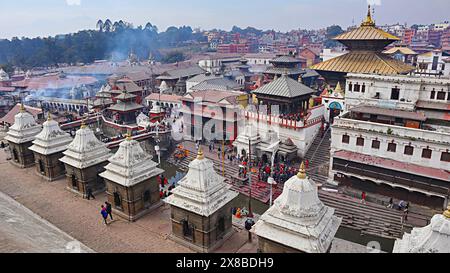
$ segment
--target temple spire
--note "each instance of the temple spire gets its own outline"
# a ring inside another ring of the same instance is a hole
[[[23,102],[22,100],[20,107],[20,112],[23,113],[27,110],[25,108]]]
[[[85,123],[85,119],[82,119],[81,126],[80,128],[83,129],[87,128],[86,124]]]
[[[445,210],[443,214],[446,218],[450,219],[450,202],[449,204],[446,211]]]
[[[297,175],[298,178],[301,179],[306,179],[306,171],[304,161],[302,161],[299,171]]]
[[[375,26],[375,22],[373,20],[371,13],[371,7],[372,6],[368,5],[368,11],[367,16],[365,20],[361,25],[362,27],[365,26],[370,26],[374,27]]]
[[[204,159],[204,155],[202,147],[201,146],[198,150],[197,158],[198,160],[202,160]]]
[[[50,112],[48,112],[48,114],[47,121],[51,121],[52,119],[52,117]]]

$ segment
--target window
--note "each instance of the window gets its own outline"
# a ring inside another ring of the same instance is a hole
[[[351,82],[350,82],[348,86],[348,89],[350,92],[353,91],[353,86]]]
[[[399,100],[400,90],[399,88],[395,87],[396,88],[392,88],[391,93],[391,99],[394,100]]]
[[[398,146],[394,143],[389,143],[388,146],[388,151],[391,152],[396,152],[396,147]]]
[[[349,144],[350,140],[350,137],[347,135],[343,135],[342,138],[342,143],[344,143]]]
[[[442,152],[441,157],[441,161],[446,162],[450,162],[450,153],[448,152]]]
[[[422,154],[422,158],[430,159],[432,154],[432,150],[428,148],[424,149],[423,148]]]
[[[356,92],[360,92],[360,86],[357,82],[354,86],[354,91]]]
[[[435,99],[436,92],[434,90],[432,91],[431,92],[430,99]]]
[[[114,203],[115,207],[121,209],[122,207],[122,202],[120,194],[118,192],[114,192],[113,197],[114,195]]]
[[[365,93],[366,89],[366,87],[364,83],[362,86],[361,92],[364,93]]]
[[[380,141],[376,140],[373,140],[372,143],[372,148],[375,149],[379,149],[380,147]]]
[[[446,96],[446,93],[443,91],[441,91],[437,93],[437,99],[440,100],[445,100]]]
[[[414,149],[415,148],[409,145],[407,146],[405,146],[404,154],[407,155],[413,155]]]
[[[357,140],[356,145],[359,146],[364,146],[364,138],[362,137],[358,137]]]
[[[449,101],[450,103],[450,92],[448,92],[447,95],[447,101]]]

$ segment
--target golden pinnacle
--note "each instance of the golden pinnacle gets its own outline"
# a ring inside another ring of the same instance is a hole
[[[306,179],[306,171],[304,161],[302,161],[299,171],[297,175],[298,178],[301,179]]]

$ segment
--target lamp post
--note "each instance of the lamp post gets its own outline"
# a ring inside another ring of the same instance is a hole
[[[274,171],[275,157],[279,147],[280,143],[280,141],[277,142],[273,144],[273,148],[271,160],[271,173],[269,179],[268,177],[268,182],[270,186],[270,196],[269,207],[271,207],[273,202],[273,185],[275,185],[277,184],[273,177],[274,173]]]

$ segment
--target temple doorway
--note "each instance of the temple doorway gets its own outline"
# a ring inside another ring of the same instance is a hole
[[[343,109],[342,110],[342,105],[338,102],[331,102],[329,106],[329,112],[330,112],[329,116],[329,120],[330,124],[333,124],[334,122],[335,117],[339,116],[341,113]]]

